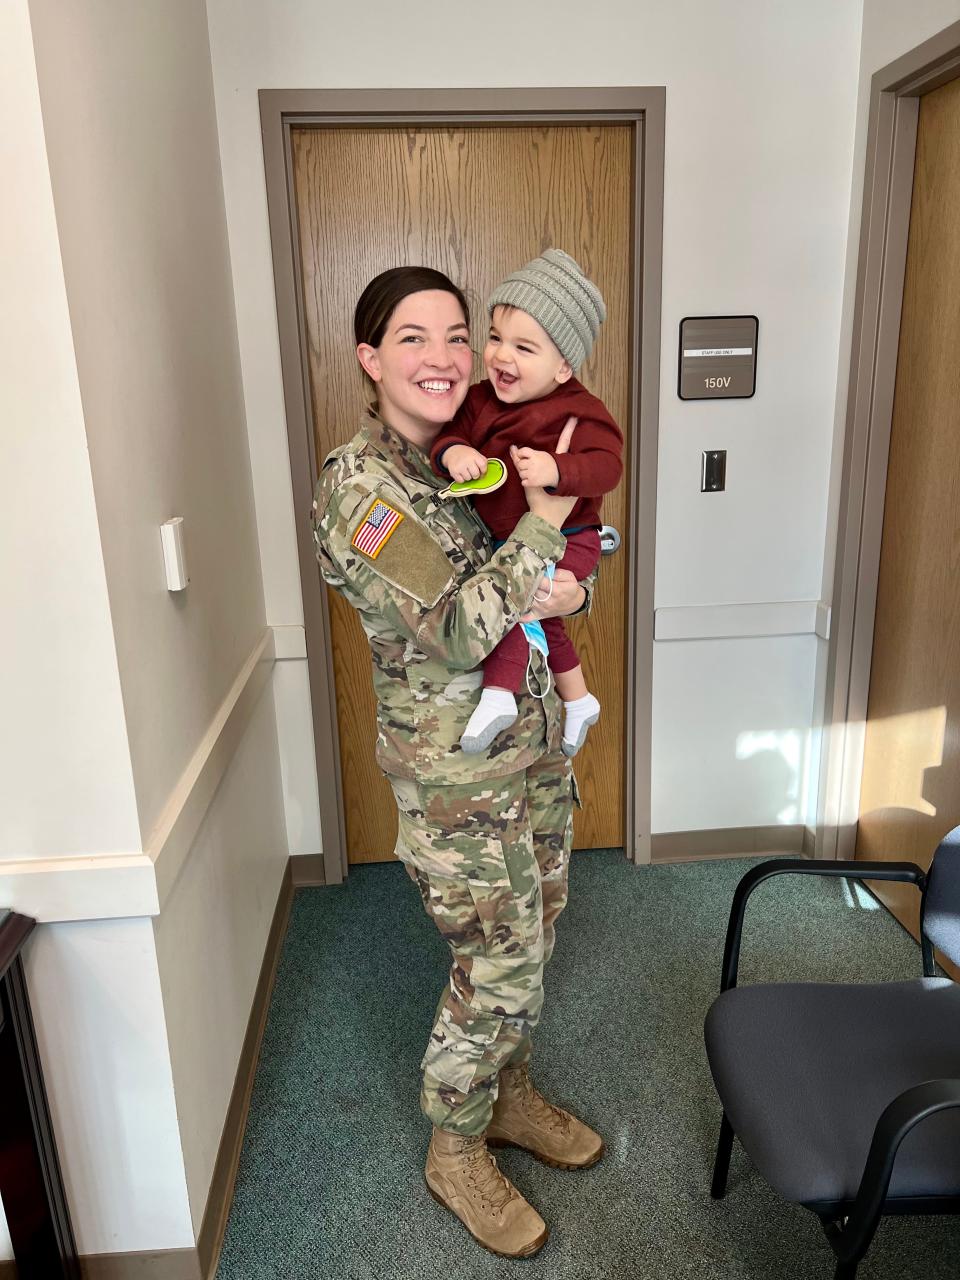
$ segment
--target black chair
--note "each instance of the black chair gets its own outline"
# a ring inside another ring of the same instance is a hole
[[[785,1198],[812,1210],[819,1217],[837,1259],[835,1280],[852,1280],[884,1213],[960,1213],[960,986],[935,974],[934,947],[960,965],[960,830],[958,826],[941,841],[928,874],[912,863],[776,860],[760,863],[744,876],[735,893],[726,937],[721,992],[706,1015],[705,1038],[711,1071],[724,1109],[711,1193],[717,1200],[725,1195],[733,1139],[736,1134],[761,1175]],[[905,982],[736,985],[745,906],[752,891],[767,878],[786,873],[911,882],[921,891],[922,978]]]

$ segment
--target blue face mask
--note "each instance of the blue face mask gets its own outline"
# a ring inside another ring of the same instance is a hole
[[[544,631],[541,622],[537,621],[525,622],[520,624],[527,637],[530,646],[537,649],[546,657],[549,651],[549,645]]]
[[[530,645],[538,650],[546,657],[549,652],[549,645],[540,620],[532,622],[524,622],[520,624],[527,638]],[[545,576],[552,580],[554,576],[555,567],[552,563],[548,563],[545,569]]]

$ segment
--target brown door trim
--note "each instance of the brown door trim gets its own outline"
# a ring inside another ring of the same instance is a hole
[[[317,472],[311,441],[309,383],[299,285],[300,269],[291,158],[291,129],[302,125],[339,127],[357,123],[400,125],[431,123],[634,123],[636,136],[633,276],[631,422],[626,426],[637,445],[631,450],[629,546],[632,550],[632,571],[628,576],[626,730],[624,746],[626,777],[625,845],[628,857],[639,863],[650,862],[652,687],[659,390],[665,88],[616,88],[416,90],[261,90],[259,97],[285,403],[312,705],[326,883],[339,883],[348,872],[327,605],[313,553],[308,516]]]
[[[863,731],[867,713],[886,483],[920,97],[960,75],[960,23],[956,23],[874,74],[872,81],[841,486],[823,722],[825,744],[821,755],[816,848],[817,858],[854,858],[863,760]]]

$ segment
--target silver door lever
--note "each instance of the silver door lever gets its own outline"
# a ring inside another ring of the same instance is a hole
[[[600,529],[601,554],[605,556],[614,554],[619,548],[621,544],[621,537],[617,529],[612,526],[604,525]]]

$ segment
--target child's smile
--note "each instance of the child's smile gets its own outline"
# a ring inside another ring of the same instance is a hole
[[[541,398],[572,377],[572,370],[542,326],[528,314],[514,307],[497,306],[494,310],[488,339],[484,351],[484,366],[498,399],[507,403],[521,403]]]

